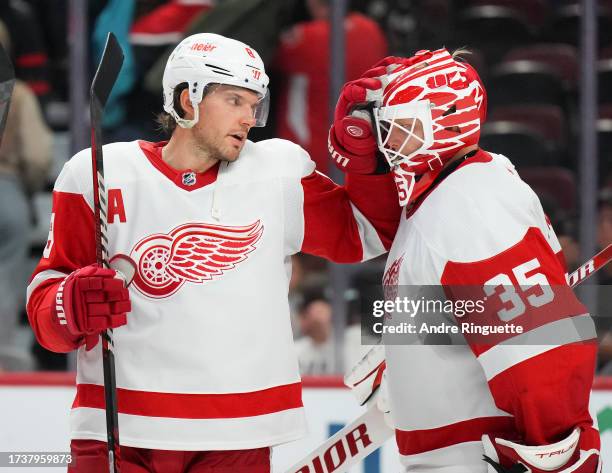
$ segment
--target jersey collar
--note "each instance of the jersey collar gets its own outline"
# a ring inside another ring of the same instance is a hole
[[[480,163],[492,161],[491,155],[487,152],[479,148],[476,150],[469,153],[465,156],[447,167],[434,177],[433,181],[425,191],[410,205],[406,206],[405,217],[407,220],[414,214],[429,194],[433,192],[443,180],[444,180],[451,174],[462,167],[475,163]]]
[[[178,187],[187,191],[191,191],[199,189],[216,181],[219,169],[220,161],[204,172],[197,172],[189,169],[185,170],[178,170],[173,168],[163,161],[162,156],[162,149],[167,143],[167,141],[155,142],[150,142],[139,139],[138,143],[144,154],[152,165]]]

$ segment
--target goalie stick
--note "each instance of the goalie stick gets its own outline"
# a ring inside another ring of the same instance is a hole
[[[15,74],[13,66],[4,48],[0,44],[0,144],[5,127],[9,109],[11,97],[15,81]]]
[[[124,56],[120,46],[114,34],[109,32],[102,56],[91,86],[90,96],[92,169],[96,254],[96,263],[101,267],[109,267],[109,262],[107,248],[108,241],[107,232],[107,195],[104,180],[104,164],[103,160],[101,123],[105,105],[122,66]],[[118,416],[112,330],[109,329],[102,333],[102,343],[107,439],[108,456],[110,473],[116,473],[120,472],[119,463],[119,441]]]
[[[344,473],[348,471],[371,453],[380,447],[390,438],[394,435],[394,430],[386,424],[383,413],[378,409],[375,398],[369,400],[370,407],[360,416],[335,434],[301,460],[285,471],[285,473]],[[581,266],[567,277],[568,284],[573,288],[580,284],[612,260],[612,243]],[[366,356],[371,354],[373,350],[380,349],[381,345],[376,345]]]
[[[569,275],[567,279],[569,286],[573,288],[588,278],[612,260],[612,244],[611,244],[598,253]]]

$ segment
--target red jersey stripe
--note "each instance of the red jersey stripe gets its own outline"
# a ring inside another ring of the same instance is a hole
[[[396,430],[396,439],[399,451],[401,455],[413,455],[465,442],[480,441],[482,436],[487,433],[494,434],[504,437],[504,433],[513,432],[514,426],[514,421],[513,417],[498,416],[493,417],[484,417],[467,420],[431,429],[408,431]]]
[[[142,416],[193,419],[213,419],[250,417],[303,407],[301,396],[302,387],[300,382],[257,391],[244,393],[218,394],[188,394],[139,391],[117,388],[117,396],[119,413]],[[105,409],[104,386],[89,384],[78,384],[76,396],[72,408],[78,408],[82,407],[100,409]]]

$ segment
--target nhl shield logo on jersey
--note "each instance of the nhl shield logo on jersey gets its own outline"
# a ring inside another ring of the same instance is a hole
[[[196,176],[195,172],[184,172],[182,176],[182,181],[183,185],[189,186],[193,186],[196,182]]]
[[[166,234],[154,234],[141,239],[135,246],[130,255],[137,265],[137,271],[133,281],[136,288],[143,294],[152,298],[165,298],[175,293],[186,283],[202,284],[215,278],[221,277],[224,273],[233,269],[240,263],[246,259],[248,254],[254,251],[263,233],[263,225],[259,220],[247,226],[226,226],[201,223],[191,223],[180,225]]]

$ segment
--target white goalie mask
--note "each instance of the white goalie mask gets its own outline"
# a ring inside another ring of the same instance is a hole
[[[434,51],[420,51],[387,74],[381,101],[373,108],[379,151],[383,154],[394,174],[400,202],[403,206],[414,200],[426,190],[436,176],[461,150],[478,144],[481,126],[486,118],[486,92],[477,73],[470,65],[455,58],[445,48]]]
[[[245,88],[256,92],[260,98],[254,111],[255,127],[265,127],[269,110],[269,92],[268,87],[269,79],[265,72],[263,62],[257,52],[242,42],[216,34],[208,33],[201,33],[187,37],[175,48],[168,60],[164,71],[163,80],[164,110],[174,118],[179,126],[186,128],[192,128],[199,120],[199,104],[202,100],[205,87],[210,84],[223,84]],[[188,83],[189,98],[194,108],[194,118],[189,120],[180,117],[174,107],[174,90],[181,83]]]
[[[374,113],[379,139],[379,149],[383,154],[392,168],[399,164],[406,161],[419,154],[424,149],[430,148],[434,141],[431,110],[434,105],[428,100],[398,104],[375,109]],[[407,155],[401,152],[412,139],[419,146]],[[390,142],[395,128],[403,132],[399,135],[404,139],[396,144]],[[417,125],[422,133],[416,133]]]

